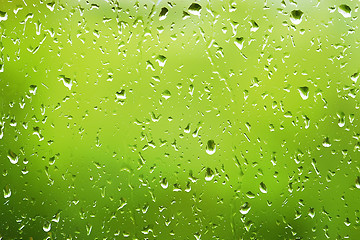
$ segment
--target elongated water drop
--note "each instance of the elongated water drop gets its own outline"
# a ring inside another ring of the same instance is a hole
[[[207,143],[206,148],[206,152],[210,155],[214,154],[216,151],[216,145],[214,141],[215,140],[209,140]]]

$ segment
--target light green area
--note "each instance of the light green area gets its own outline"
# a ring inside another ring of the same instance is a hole
[[[12,1],[0,0],[0,172],[0,186],[3,190],[0,205],[0,238],[9,239],[319,239],[360,239],[359,96],[360,44],[358,2],[354,1],[184,1],[71,1],[39,2],[34,0]]]

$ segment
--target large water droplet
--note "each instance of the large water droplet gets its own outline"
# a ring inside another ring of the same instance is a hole
[[[302,22],[303,12],[300,10],[293,10],[292,12],[291,10],[290,19],[293,24],[297,24],[296,25],[301,23]]]
[[[197,3],[193,3],[189,6],[188,10],[190,14],[191,12],[191,14],[200,16],[201,8],[202,8],[201,5],[200,5]]]
[[[169,90],[165,90],[162,94],[162,97],[166,100],[170,98],[171,96],[171,94]]]
[[[304,100],[308,99],[309,93],[309,88],[305,86],[303,87],[299,87],[298,90],[302,99]]]
[[[159,20],[161,21],[165,19],[166,19],[166,17],[168,13],[168,9],[165,7],[163,7],[160,12],[159,16]]]
[[[338,11],[341,14],[346,18],[352,17],[351,16],[351,8],[347,5],[343,4],[339,6]]]
[[[7,13],[2,11],[0,11],[0,23],[2,21],[6,21],[8,17]]]

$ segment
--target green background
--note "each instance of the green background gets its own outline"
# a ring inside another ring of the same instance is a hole
[[[360,42],[358,1],[263,1],[131,1],[70,1],[0,0],[0,117],[0,186],[4,193],[0,203],[0,237],[7,239],[323,239],[360,239],[360,200],[359,84]]]

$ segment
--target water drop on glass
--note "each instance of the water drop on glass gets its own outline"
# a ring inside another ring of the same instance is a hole
[[[339,6],[338,11],[343,17],[347,18],[351,17],[351,8],[347,5],[343,4]]]
[[[202,8],[201,5],[200,5],[196,3],[192,3],[189,7],[188,10],[190,14],[196,15],[200,16],[201,8]]]
[[[296,25],[301,23],[302,22],[303,12],[300,10],[294,10],[292,11],[291,11],[290,15],[290,19],[293,24],[297,24]]]
[[[209,140],[207,143],[206,148],[206,152],[210,155],[214,154],[216,151],[216,145],[214,141],[215,140]]]
[[[207,168],[206,170],[205,177],[206,182],[207,181],[211,181],[214,177],[214,173],[212,169],[211,168]]]
[[[166,100],[170,98],[171,96],[171,94],[169,90],[165,90],[162,94],[162,97]]]
[[[168,9],[165,7],[163,7],[160,12],[159,16],[159,20],[161,21],[165,19],[166,19],[166,17],[168,13]]]
[[[46,221],[43,226],[43,231],[48,232],[51,230],[51,222],[47,221]]]
[[[308,99],[309,93],[309,88],[305,86],[303,87],[299,87],[298,90],[302,99],[304,100]]]

